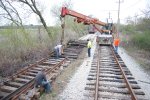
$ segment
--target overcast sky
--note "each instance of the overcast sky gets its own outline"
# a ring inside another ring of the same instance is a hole
[[[104,22],[106,22],[106,20],[109,16],[109,12],[110,12],[110,16],[113,20],[114,23],[117,22],[118,14],[118,2],[119,0],[71,0],[73,4],[73,6],[72,10],[73,10],[80,13],[87,15],[92,15],[100,20]],[[123,23],[125,22],[125,18],[129,17],[127,16],[134,17],[136,15],[141,15],[142,13],[141,11],[145,9],[146,9],[147,4],[149,0],[120,0],[121,1],[120,8],[120,19],[121,23]],[[50,11],[51,7],[54,5],[61,5],[62,2],[66,0],[39,0],[41,1],[41,5],[45,6],[45,10],[44,14],[45,18],[49,25],[54,25],[55,23],[55,19],[52,15]],[[35,23],[36,25],[36,20],[33,20],[29,23]],[[31,17],[34,19],[34,16]]]

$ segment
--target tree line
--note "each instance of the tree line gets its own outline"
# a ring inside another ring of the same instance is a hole
[[[128,17],[126,23],[128,24],[126,25],[122,25],[121,30],[123,35],[125,36],[123,40],[127,42],[128,42],[128,46],[135,47],[139,49],[144,49],[142,50],[150,51],[150,5],[148,4],[147,3],[147,8],[141,12],[143,13],[139,15],[135,15],[134,17]],[[126,38],[130,38],[131,39],[126,39]]]

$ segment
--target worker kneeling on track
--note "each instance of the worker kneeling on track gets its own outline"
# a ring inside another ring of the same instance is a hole
[[[48,93],[52,91],[52,89],[51,85],[49,81],[47,81],[46,76],[43,68],[41,71],[39,71],[35,78],[35,87],[37,88],[42,86],[44,89],[46,93]]]

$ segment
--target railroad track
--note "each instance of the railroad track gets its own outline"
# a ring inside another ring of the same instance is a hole
[[[100,46],[94,56],[92,63],[90,72],[88,76],[86,85],[85,90],[86,90],[85,97],[88,100],[110,100],[108,99],[115,100],[145,100],[144,91],[143,93],[140,87],[137,83],[129,70],[119,55],[114,53],[114,52],[111,46]]]
[[[26,99],[27,94],[28,96],[29,91],[33,89],[34,87],[34,81],[35,77],[40,70],[44,69],[48,77],[47,76],[48,80],[49,80],[53,81],[60,72],[61,71],[61,67],[67,67],[70,62],[71,61],[78,58],[78,56],[82,50],[84,46],[85,45],[80,45],[85,43],[76,42],[72,42],[64,49],[64,53],[61,58],[58,59],[54,59],[54,55],[55,56],[53,52],[51,53],[50,57],[42,59],[41,60],[36,62],[36,63],[23,68],[15,74],[10,77],[8,81],[3,82],[3,85],[0,86],[0,100],[17,100]],[[34,94],[33,95],[29,97],[32,98],[33,98]],[[38,89],[35,91],[37,92],[40,90]]]

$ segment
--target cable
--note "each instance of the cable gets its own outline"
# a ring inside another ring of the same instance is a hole
[[[128,9],[133,7],[139,3],[139,2],[143,0],[138,0],[138,1],[131,5],[126,8],[123,9]]]
[[[130,18],[137,17],[148,14],[149,12],[150,14],[150,11],[148,11],[142,14],[139,14],[132,17]]]

